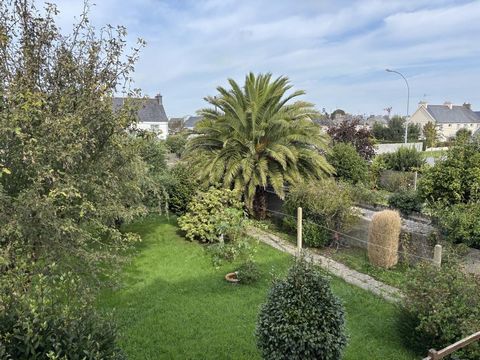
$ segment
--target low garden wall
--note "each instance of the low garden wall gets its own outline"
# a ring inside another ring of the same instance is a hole
[[[433,235],[436,229],[431,225],[425,222],[402,218],[402,229],[400,237],[401,247],[400,246],[401,258],[405,258],[406,254],[410,254],[409,261],[416,262],[422,258],[431,259],[433,256],[433,248],[435,244]],[[369,209],[356,207],[360,214],[358,222],[351,230],[346,233],[347,236],[341,236],[342,242],[351,246],[363,248],[367,248],[368,242],[368,231],[371,220],[373,216],[377,211]]]

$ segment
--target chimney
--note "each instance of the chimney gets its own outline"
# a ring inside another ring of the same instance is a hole
[[[467,102],[464,102],[463,106],[468,109],[471,110],[471,104]]]
[[[422,107],[427,108],[428,107],[428,103],[425,101],[421,101],[417,104],[419,104],[419,107]]]
[[[452,109],[453,105],[450,101],[445,101],[444,104],[444,106],[446,106],[450,109]]]
[[[155,97],[155,98],[160,106],[161,104],[162,106],[162,96],[159,92]]]

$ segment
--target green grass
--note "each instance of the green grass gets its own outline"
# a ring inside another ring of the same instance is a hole
[[[310,250],[331,258],[355,270],[371,276],[376,279],[394,287],[402,288],[406,282],[407,272],[409,267],[406,263],[401,263],[387,270],[371,265],[369,261],[366,249],[353,247],[340,247],[337,249],[327,248]],[[266,220],[258,223],[258,226],[278,236],[284,240],[296,244],[296,236],[286,232],[279,227],[276,223]]]
[[[405,284],[408,268],[408,264],[400,263],[393,267],[387,270],[371,265],[369,261],[367,251],[364,249],[350,247],[352,248],[341,248],[336,251],[331,251],[325,250],[320,252],[328,256],[337,261],[342,263],[355,270],[367,274],[380,281],[398,288],[402,288]]]
[[[115,290],[106,290],[101,293],[98,306],[102,309],[113,311],[120,327],[120,345],[131,359],[259,359],[253,336],[258,308],[264,300],[271,280],[271,272],[280,275],[286,273],[292,259],[287,255],[261,244],[255,256],[264,275],[261,281],[253,286],[227,284],[223,278],[225,273],[234,269],[235,265],[229,264],[217,269],[212,266],[210,258],[199,244],[187,241],[180,236],[174,220],[167,221],[163,218],[149,218],[130,227],[129,231],[137,231],[143,238],[131,263],[124,269],[121,281],[124,286]],[[344,301],[347,313],[347,326],[350,339],[345,358],[353,360],[390,358],[398,360],[416,358],[413,354],[403,347],[396,329],[396,310],[394,306],[371,294],[334,278],[332,282],[333,291]]]

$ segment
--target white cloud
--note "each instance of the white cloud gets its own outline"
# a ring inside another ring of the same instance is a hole
[[[243,0],[169,1],[147,0],[124,1],[102,0],[93,10],[95,24],[118,23],[127,25],[131,38],[144,37],[148,44],[137,67],[136,84],[150,94],[162,90],[168,114],[172,116],[192,113],[203,105],[202,97],[214,93],[216,85],[224,85],[229,76],[241,81],[247,71],[270,71],[277,75],[287,74],[297,87],[307,89],[308,100],[315,102],[319,108],[343,107],[354,112],[378,113],[389,104],[400,111],[404,106],[404,90],[400,80],[384,72],[384,67],[394,67],[406,73],[411,81],[412,92],[416,97],[430,94],[440,101],[444,98],[457,99],[467,98],[480,108],[480,98],[466,95],[477,93],[480,48],[476,45],[480,31],[480,1],[437,0],[383,1],[378,0],[352,1],[327,1],[305,0],[294,3],[288,0]],[[63,12],[62,23],[66,24],[79,11],[78,0],[61,0],[58,5]]]

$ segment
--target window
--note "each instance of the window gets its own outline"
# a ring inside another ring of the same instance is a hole
[[[160,125],[158,124],[152,124],[150,127],[151,130],[154,131],[159,131],[160,129]]]

